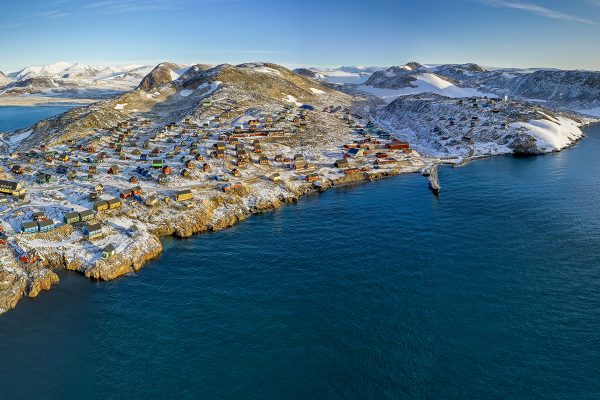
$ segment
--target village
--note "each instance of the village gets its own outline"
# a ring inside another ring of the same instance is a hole
[[[369,175],[396,174],[405,170],[413,173],[424,165],[406,142],[401,142],[384,132],[372,132],[361,117],[340,106],[329,106],[319,110],[307,104],[290,104],[274,110],[220,110],[204,120],[188,116],[177,122],[161,124],[161,119],[149,113],[131,113],[130,118],[109,129],[96,129],[93,135],[52,146],[42,143],[26,152],[16,151],[4,160],[6,167],[0,177],[0,255],[4,268],[25,268],[30,271],[45,263],[45,258],[59,254],[83,268],[108,264],[117,256],[129,257],[128,250],[146,242],[163,218],[173,218],[189,209],[202,206],[204,200],[220,197],[227,199],[265,196],[280,196],[282,192],[302,193],[331,185],[368,179]],[[334,119],[345,128],[343,143],[315,143],[310,140],[311,125],[323,118]],[[237,200],[224,200],[223,208]],[[212,106],[209,100],[201,105],[208,109]]]

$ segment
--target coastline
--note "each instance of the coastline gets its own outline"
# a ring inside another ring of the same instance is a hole
[[[388,178],[410,173],[418,173],[423,165],[416,165],[409,168],[395,168],[377,172],[362,172],[333,179],[328,179],[316,184],[304,184],[293,190],[287,190],[280,195],[260,199],[251,208],[241,202],[224,203],[223,198],[219,196],[207,200],[201,200],[192,208],[173,213],[159,225],[147,231],[142,232],[124,252],[108,260],[97,260],[92,264],[87,263],[75,253],[70,253],[59,247],[45,247],[35,252],[42,260],[29,268],[28,276],[0,277],[0,282],[11,282],[12,295],[0,297],[0,316],[16,306],[23,297],[36,298],[42,291],[51,289],[53,285],[59,283],[59,276],[53,271],[62,270],[76,271],[86,278],[99,281],[110,281],[139,270],[162,254],[163,249],[161,241],[162,237],[171,236],[179,238],[186,238],[196,234],[218,231],[232,226],[256,214],[267,212],[298,201],[302,196],[320,193],[332,188]],[[221,206],[225,206],[227,212],[219,213]],[[114,214],[108,217],[115,218]]]
[[[29,271],[29,276],[14,279],[12,296],[0,298],[0,316],[16,306],[23,297],[37,297],[42,291],[51,289],[53,285],[59,283],[59,276],[53,271],[62,270],[71,270],[79,273],[85,278],[98,281],[110,281],[140,270],[148,263],[159,257],[163,251],[161,238],[169,236],[180,238],[187,238],[197,234],[214,232],[231,227],[255,214],[271,211],[289,204],[298,202],[303,196],[320,193],[332,188],[374,181],[411,173],[420,173],[425,166],[434,164],[451,166],[457,168],[478,160],[500,156],[516,156],[513,154],[502,154],[498,155],[476,156],[466,158],[457,163],[451,163],[425,157],[418,157],[419,163],[410,166],[398,167],[375,172],[360,172],[333,179],[327,178],[320,182],[311,184],[305,183],[294,189],[288,185],[281,193],[256,201],[253,206],[248,206],[241,201],[245,197],[255,193],[244,193],[227,198],[220,196],[195,201],[193,208],[184,209],[170,215],[158,225],[149,229],[134,239],[128,250],[109,260],[97,260],[92,264],[87,263],[78,258],[76,253],[67,254],[62,248],[48,247],[37,252],[42,260]],[[575,146],[586,136],[585,134],[563,149],[538,155],[554,154]],[[107,221],[121,215],[110,214],[106,216]],[[582,128],[595,124],[592,122],[582,125]],[[227,212],[218,213],[223,206]],[[426,185],[427,179],[422,184]]]
[[[16,106],[25,107],[29,106],[33,107],[56,106],[65,106],[69,105],[76,106],[85,106],[93,103],[99,101],[98,99],[88,99],[84,98],[80,99],[75,98],[55,97],[28,95],[29,96],[0,96],[0,106]]]

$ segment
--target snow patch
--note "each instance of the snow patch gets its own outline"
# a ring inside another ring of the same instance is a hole
[[[283,97],[283,100],[287,102],[292,103],[299,107],[300,106],[303,104],[297,100],[294,96],[288,94],[287,96]]]
[[[428,73],[416,74],[416,81],[410,82],[413,86],[397,89],[378,88],[366,85],[361,85],[357,88],[363,92],[375,95],[384,99],[390,102],[398,97],[426,93],[433,93],[452,98],[475,97],[489,97],[496,98],[497,96],[493,94],[480,92],[476,89],[459,87],[448,81],[436,75]]]
[[[179,94],[181,95],[179,96],[186,97],[193,93],[193,90],[185,89],[186,90],[181,90]]]
[[[319,89],[313,88],[311,86],[310,90],[315,94],[325,94],[325,91]]]
[[[538,140],[538,148],[546,147],[550,146],[552,150],[560,150],[570,145],[575,140],[581,138],[583,134],[576,122],[570,119],[562,117],[557,117],[554,121],[548,120],[532,120],[526,123],[522,122],[512,123],[511,126],[517,128],[524,128]]]
[[[22,141],[29,137],[32,133],[33,132],[32,130],[28,130],[18,134],[10,136],[8,140],[11,145],[13,145]]]
[[[117,104],[114,108],[116,110],[123,110],[127,104],[128,103],[121,103]]]

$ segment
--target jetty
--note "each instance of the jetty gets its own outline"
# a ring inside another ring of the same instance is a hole
[[[441,190],[441,186],[439,182],[438,175],[437,164],[435,164],[428,168],[428,174],[429,186],[430,190],[434,193],[434,195],[438,196]]]

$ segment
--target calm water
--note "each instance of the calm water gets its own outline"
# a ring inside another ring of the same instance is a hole
[[[28,107],[18,106],[0,106],[0,131],[10,131],[27,127],[41,120],[64,112],[72,108],[72,106],[32,106]]]
[[[73,273],[62,273],[59,286],[33,300],[23,300],[16,309],[0,318],[0,398],[134,399],[596,399],[600,397],[600,168],[600,127],[593,127],[579,146],[559,154],[526,159],[498,158],[476,162],[462,168],[440,170],[443,193],[439,201],[431,196],[424,178],[414,175],[335,190],[302,199],[298,204],[252,218],[228,230],[184,240],[166,239],[164,256],[135,275],[107,283],[93,283]]]

